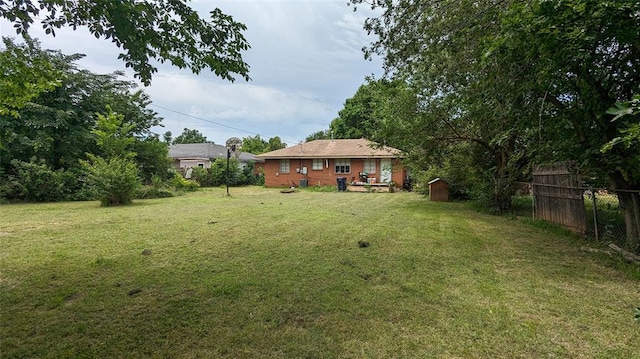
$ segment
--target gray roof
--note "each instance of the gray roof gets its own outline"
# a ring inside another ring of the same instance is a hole
[[[170,145],[169,148],[168,156],[175,159],[186,159],[207,158],[213,160],[220,158],[226,158],[227,150],[225,146],[219,145],[212,143],[196,143],[194,144],[178,144]],[[265,161],[250,153],[244,152],[240,152],[238,159],[242,162],[263,162]]]

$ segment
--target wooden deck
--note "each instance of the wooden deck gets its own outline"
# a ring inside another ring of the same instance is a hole
[[[357,182],[353,182],[348,184],[346,190],[352,192],[389,192],[389,185],[386,183],[375,183]]]

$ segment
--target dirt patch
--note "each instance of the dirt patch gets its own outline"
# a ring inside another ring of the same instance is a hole
[[[65,296],[63,299],[63,303],[67,305],[69,305],[80,297],[80,294],[76,292],[75,292]]]

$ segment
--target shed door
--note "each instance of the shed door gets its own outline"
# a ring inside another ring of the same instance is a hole
[[[380,182],[384,183],[388,183],[392,181],[392,170],[391,159],[381,159],[380,172]]]

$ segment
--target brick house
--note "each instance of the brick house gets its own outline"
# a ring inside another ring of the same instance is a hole
[[[399,150],[390,147],[376,148],[376,143],[363,139],[336,139],[334,140],[317,140],[262,154],[257,156],[265,162],[256,164],[256,168],[262,168],[265,178],[265,187],[314,186],[336,185],[338,177],[345,177],[348,184],[363,185],[387,185],[391,183],[401,186],[406,175],[406,171],[399,163]]]

